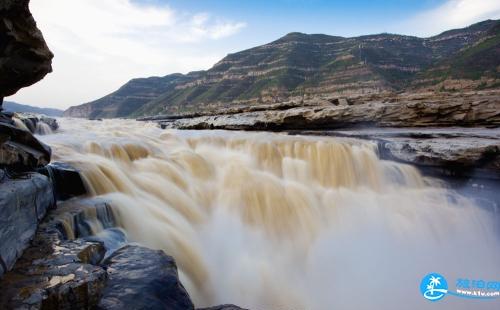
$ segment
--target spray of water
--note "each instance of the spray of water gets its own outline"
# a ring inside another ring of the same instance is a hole
[[[424,178],[411,166],[379,160],[375,144],[356,140],[291,136],[268,133],[162,131],[151,124],[120,120],[94,122],[79,120],[61,120],[61,132],[43,138],[53,146],[56,159],[68,162],[80,168],[92,196],[101,196],[111,200],[115,217],[130,241],[139,242],[153,248],[162,249],[177,260],[182,281],[198,307],[230,302],[254,309],[424,309],[433,306],[421,296],[418,288],[421,278],[427,273],[438,272],[453,280],[462,277],[499,280],[499,240],[495,235],[496,215],[475,206],[467,199],[453,193],[434,180]],[[470,304],[459,299],[447,298],[439,303],[442,309],[492,308],[492,302]]]

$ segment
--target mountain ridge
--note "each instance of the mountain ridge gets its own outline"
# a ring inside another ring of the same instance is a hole
[[[184,75],[179,73],[158,77],[133,79],[111,94],[92,102],[68,109],[65,116],[96,118],[101,117],[134,117],[163,114],[171,114],[234,106],[240,104],[255,104],[279,102],[293,96],[314,96],[324,94],[347,96],[361,94],[401,91],[426,87],[437,88],[449,78],[470,80],[469,87],[488,87],[497,83],[500,78],[498,42],[496,38],[500,32],[500,20],[486,20],[461,29],[453,29],[428,38],[384,33],[349,38],[338,36],[292,32],[272,42],[235,53],[228,54],[207,71],[194,71]],[[475,48],[490,56],[482,66],[473,67],[479,56],[466,50]],[[474,74],[468,75],[469,70],[476,70]]]
[[[15,102],[8,101],[4,101],[3,106],[4,109],[8,111],[14,112],[25,113],[31,113],[42,114],[48,116],[62,116],[64,111],[59,109],[51,108],[43,108],[24,104],[20,104]]]

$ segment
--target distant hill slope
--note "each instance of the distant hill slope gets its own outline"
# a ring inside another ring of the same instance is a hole
[[[418,74],[416,78],[415,84],[421,83],[423,78],[423,85],[430,85],[442,82],[447,79],[464,79],[472,80],[487,79],[500,80],[500,23],[497,23],[491,28],[475,42],[470,47],[463,49],[449,57],[438,62],[426,70]],[[499,81],[496,86],[500,86]],[[484,85],[484,81],[483,84],[479,84],[480,86]]]
[[[487,20],[462,29],[451,30],[430,38],[422,38],[391,34],[381,34],[348,38],[318,34],[291,33],[273,42],[226,56],[209,70],[195,72],[132,80],[113,93],[98,100],[68,109],[64,115],[79,117],[128,117],[196,111],[235,104],[254,104],[276,102],[290,96],[313,96],[317,94],[338,94],[343,96],[401,90],[438,85],[448,78],[477,80],[482,79],[499,79],[499,60],[498,39],[500,20]]]
[[[17,112],[31,113],[42,114],[49,116],[62,116],[64,111],[62,110],[51,108],[44,108],[36,107],[28,105],[20,104],[14,102],[4,101],[3,106],[4,109],[8,111]]]

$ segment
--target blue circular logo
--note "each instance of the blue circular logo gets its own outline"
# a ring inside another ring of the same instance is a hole
[[[420,290],[424,298],[431,301],[437,301],[441,299],[445,296],[448,291],[448,285],[446,279],[441,275],[436,273],[432,273],[425,276],[422,280],[420,286]]]

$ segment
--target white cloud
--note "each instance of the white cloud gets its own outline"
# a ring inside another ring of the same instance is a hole
[[[54,72],[38,83],[21,91],[9,100],[44,106],[66,107],[95,99],[112,91],[131,78],[155,75],[164,75],[175,72],[184,72],[208,68],[226,54],[223,50],[213,50],[201,52],[204,46],[215,40],[220,40],[235,34],[247,25],[242,22],[236,22],[213,16],[204,12],[189,13],[177,11],[166,5],[161,6],[141,5],[128,0],[32,0],[29,6],[49,46],[56,56],[53,62]]]
[[[500,18],[500,0],[449,0],[441,5],[433,9],[419,13],[403,24],[402,26],[406,31],[404,32],[415,34],[421,36],[431,36],[450,29],[461,28],[477,22],[489,19],[496,19]]]

